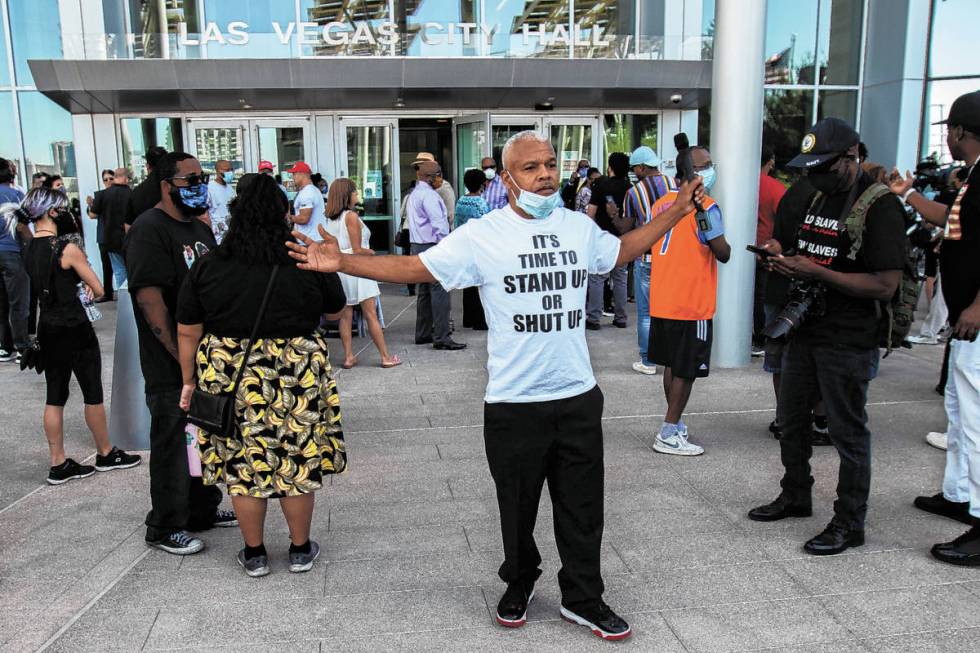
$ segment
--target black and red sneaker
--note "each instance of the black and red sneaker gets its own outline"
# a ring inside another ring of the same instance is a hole
[[[594,635],[605,640],[614,641],[622,640],[631,636],[632,632],[628,623],[616,614],[604,602],[600,601],[593,606],[578,608],[574,612],[562,605],[560,611],[562,618],[571,623],[588,627]]]
[[[496,619],[499,624],[508,628],[518,628],[526,624],[528,606],[534,596],[534,588],[532,583],[529,588],[522,582],[510,583],[498,603],[496,615]]]

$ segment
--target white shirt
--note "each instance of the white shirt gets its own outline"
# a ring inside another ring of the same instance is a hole
[[[311,182],[298,191],[294,199],[294,207],[297,215],[303,209],[313,208],[309,223],[294,225],[296,230],[315,240],[321,240],[318,230],[319,225],[327,226],[324,210],[324,200],[319,188]]]
[[[523,218],[507,205],[466,223],[420,256],[422,263],[447,290],[478,285],[488,324],[488,364],[489,380],[485,399],[488,403],[549,401],[581,395],[595,387],[584,328],[588,275],[609,272],[616,264],[621,244],[620,239],[602,230],[584,214],[558,207],[547,219],[533,220]]]
[[[227,231],[229,215],[228,205],[235,195],[234,189],[228,184],[221,184],[213,180],[208,183],[208,209],[212,228],[217,242],[220,243]]]

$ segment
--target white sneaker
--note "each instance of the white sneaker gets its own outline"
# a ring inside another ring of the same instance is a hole
[[[641,360],[632,364],[632,369],[637,372],[641,374],[648,375],[654,375],[657,373],[657,369],[656,365],[646,365]]]
[[[690,443],[687,439],[686,433],[679,432],[665,439],[658,434],[653,447],[655,451],[660,453],[683,456],[697,456],[704,453],[704,449],[697,445]]]
[[[17,356],[15,352],[13,353],[8,351],[4,349],[0,349],[0,362],[12,362],[16,360]]]
[[[907,338],[908,341],[913,344],[926,345],[938,345],[939,343],[938,338],[932,336],[914,335]]]
[[[947,450],[947,434],[945,433],[931,432],[927,434],[925,439],[928,444],[936,448],[944,451]]]

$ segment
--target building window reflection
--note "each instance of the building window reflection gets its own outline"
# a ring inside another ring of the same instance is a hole
[[[775,151],[777,168],[784,169],[785,164],[799,153],[800,144],[804,135],[813,123],[813,114],[814,92],[809,90],[766,89],[763,129],[763,142],[771,146]]]
[[[61,175],[65,181],[66,189],[71,193],[77,192],[77,176],[71,117],[69,113],[37,91],[18,93],[21,116],[30,116],[30,121],[23,123],[22,133],[25,157],[23,176],[29,178],[36,172]]]
[[[846,85],[856,85],[859,81],[860,57],[863,21],[864,0],[821,0],[817,60],[820,67],[818,78],[821,84]]]
[[[603,135],[604,145],[603,151],[607,153],[618,152],[624,152],[629,153],[641,145],[647,146],[659,153],[658,130],[659,114],[605,114]]]
[[[385,56],[391,54],[392,48],[386,25],[394,21],[388,0],[348,0],[342,3],[335,0],[303,0],[300,4],[301,21],[316,24],[320,29],[319,34],[310,33],[308,38],[300,37],[303,56]]]
[[[635,2],[611,0],[574,0],[573,4],[575,33],[575,41],[573,45],[573,55],[577,58],[630,58],[635,50],[634,36],[635,28]]]
[[[33,85],[33,80],[27,61],[31,59],[62,59],[61,29],[58,6],[58,0],[30,0],[8,2],[11,38],[14,61],[16,80],[19,85]]]
[[[145,154],[151,147],[160,146],[169,151],[183,150],[181,123],[180,118],[124,118],[119,121],[120,129],[120,144],[122,156],[122,165],[130,170],[135,184],[141,181],[147,176]]]

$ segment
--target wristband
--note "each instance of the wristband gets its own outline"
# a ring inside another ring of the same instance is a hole
[[[902,194],[901,199],[903,203],[907,205],[908,203],[908,199],[911,194],[915,192],[917,192],[914,188],[910,188]]]

